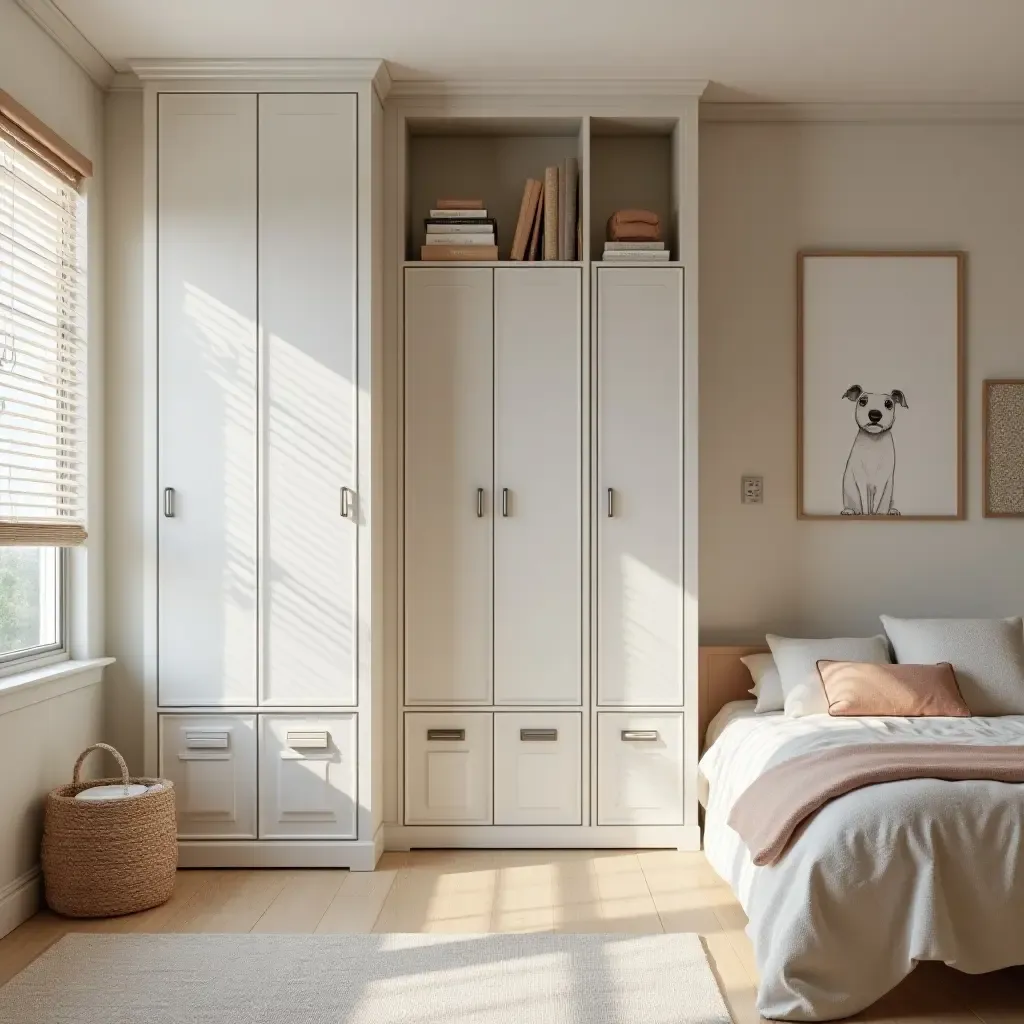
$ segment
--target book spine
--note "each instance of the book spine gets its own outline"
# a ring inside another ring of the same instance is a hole
[[[532,262],[537,260],[539,256],[542,231],[544,203],[543,186],[542,182],[537,182],[537,204],[534,216],[528,248],[527,259]]]
[[[544,202],[544,217],[543,221],[544,239],[543,260],[557,260],[558,253],[558,167],[547,167],[545,173]]]
[[[429,215],[431,219],[447,219],[451,220],[480,219],[487,219],[487,211],[483,209],[455,209],[439,208],[430,210]]]
[[[525,252],[528,213],[532,191],[532,179],[528,179],[524,188],[509,257],[512,261],[518,261],[522,259]]]
[[[558,231],[557,258],[561,260],[566,260],[567,244],[567,215],[568,211],[566,167],[564,162],[558,166]]]
[[[439,199],[437,202],[437,208],[444,211],[457,210],[461,211],[466,210],[483,210],[483,201],[478,199]]]
[[[603,257],[603,262],[615,263],[638,262],[669,262],[668,253],[660,257],[657,253],[645,252],[637,253],[616,252],[612,253],[605,253]]]
[[[565,160],[566,182],[566,227],[565,232],[566,244],[565,259],[572,260],[576,258],[577,221],[577,214],[578,200],[577,196],[578,176],[578,162],[576,158],[570,157]]]
[[[427,222],[426,231],[427,235],[442,234],[480,234],[487,233],[496,234],[494,223],[488,221],[484,222],[457,222],[439,223]]]
[[[618,251],[638,251],[642,250],[649,251],[657,251],[665,249],[665,243],[661,241],[637,242],[628,242],[606,241],[604,245],[605,252]]]
[[[493,233],[475,234],[453,233],[437,233],[427,235],[425,245],[436,245],[477,246],[483,245],[495,246],[495,239]]]
[[[498,256],[497,246],[481,246],[445,245],[429,246],[425,245],[421,247],[421,259],[425,261],[490,261],[497,260]]]

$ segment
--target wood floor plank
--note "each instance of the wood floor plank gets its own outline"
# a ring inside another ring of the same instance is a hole
[[[700,854],[665,851],[428,851],[384,854],[378,872],[212,870],[179,872],[175,893],[167,904],[151,911],[110,920],[72,921],[44,910],[0,941],[0,985],[7,981],[69,931],[128,932],[396,932],[485,932],[489,931],[634,932],[683,931],[701,934],[735,1024],[762,1024],[756,1009],[756,968],[742,908]],[[885,1024],[1024,1024],[1024,967],[981,976],[967,976],[939,964],[922,964],[903,984],[853,1021]]]

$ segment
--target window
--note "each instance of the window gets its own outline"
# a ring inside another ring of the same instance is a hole
[[[60,650],[64,642],[64,548],[85,542],[85,384],[85,215],[79,187],[91,167],[4,92],[0,92],[0,663]]]

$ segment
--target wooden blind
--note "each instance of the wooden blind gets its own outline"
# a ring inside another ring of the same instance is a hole
[[[41,130],[30,131],[9,117],[0,92],[0,545],[69,546],[85,542],[86,406],[86,328],[84,203],[78,191],[89,163],[78,156],[79,168],[40,140]]]

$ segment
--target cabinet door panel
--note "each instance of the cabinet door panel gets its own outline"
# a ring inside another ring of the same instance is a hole
[[[478,712],[462,714],[436,714],[410,713],[405,716],[406,824],[492,824],[492,714]]]
[[[259,277],[263,443],[262,528],[263,653],[261,703],[272,705],[348,705],[357,703],[357,502],[355,498],[358,403],[356,364],[357,195],[356,98],[350,94],[276,94],[259,96]],[[342,488],[348,488],[349,517],[342,517]]]
[[[319,716],[260,715],[260,803],[259,834],[262,839],[355,839],[357,829],[357,750],[356,715]]]
[[[568,268],[495,270],[495,384],[494,683],[496,704],[576,704],[581,700],[581,360],[581,271]]]
[[[493,520],[492,393],[493,339],[491,270],[470,268],[414,269],[405,272],[405,689],[408,704],[491,702],[492,541]]]
[[[683,716],[678,714],[642,715],[637,714],[603,713],[598,715],[598,825],[666,825],[683,824]]]
[[[158,363],[159,379],[158,474],[162,497],[158,531],[159,566],[158,693],[162,705],[253,704],[256,699],[257,623],[257,338],[257,135],[255,95],[160,95],[159,100],[158,160]]]
[[[582,812],[581,797],[581,716],[579,712],[559,713],[522,713],[503,712],[495,714],[494,738],[495,780],[495,825],[580,825]]]
[[[256,722],[254,716],[182,715],[164,715],[159,718],[159,775],[174,782],[179,837],[186,839],[216,838],[239,839],[256,837]]]
[[[682,271],[675,268],[601,268],[597,274],[597,508],[597,670],[599,703],[607,705],[678,705],[683,703],[682,646],[683,591],[682,412]]]

